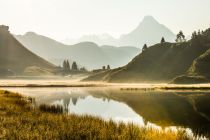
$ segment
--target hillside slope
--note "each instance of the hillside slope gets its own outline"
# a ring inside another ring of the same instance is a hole
[[[203,76],[209,79],[210,77],[210,49],[208,50],[203,54],[196,59],[194,61],[192,65],[189,70],[189,75],[198,76]]]
[[[172,83],[181,84],[190,84],[201,83],[205,83],[210,82],[210,45],[210,29],[208,29],[204,32],[196,34],[194,32],[193,38],[192,36],[191,42],[192,46],[198,46],[201,48],[206,48],[207,50],[207,51],[196,58],[192,63],[192,64],[186,74],[175,78],[172,81]]]
[[[46,61],[40,57],[31,52],[27,49],[12,36],[9,31],[9,27],[5,26],[0,26],[0,69],[3,70],[1,71],[10,69],[9,70],[17,74],[20,74],[24,72],[24,71],[27,67],[36,66],[41,68],[50,69],[54,69],[55,67],[54,65]]]
[[[199,71],[202,75],[210,74],[208,72],[210,61],[208,60],[209,52],[207,51],[210,47],[210,28],[203,33],[199,39],[197,38],[191,40],[187,42],[179,43],[167,43],[157,44],[148,48],[148,49],[137,56],[127,65],[119,69],[115,69],[110,71],[105,74],[97,73],[88,78],[89,79],[94,80],[94,77],[97,77],[98,80],[101,74],[101,80],[105,80],[109,82],[153,82],[151,81],[157,82],[164,81],[162,82],[168,81],[180,75],[188,74],[189,69],[194,62],[194,73]],[[204,67],[202,64],[203,60],[207,61]],[[206,51],[207,55],[204,54]]]
[[[29,32],[22,36],[20,35],[16,36],[16,38],[30,50],[35,53],[40,55],[42,57],[57,65],[61,65],[62,61],[65,59],[69,59],[73,61],[75,61],[81,65],[84,66],[89,69],[96,69],[100,68],[104,65],[108,65],[108,64],[113,68],[114,68],[125,65],[126,64],[135,56],[139,53],[139,49],[138,49],[134,47],[107,47],[103,46],[101,47],[94,43],[90,42],[84,42],[73,45],[66,45],[44,36],[36,34],[36,33]]]

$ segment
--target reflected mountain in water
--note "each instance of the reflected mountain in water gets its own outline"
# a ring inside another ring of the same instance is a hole
[[[191,128],[195,133],[204,134],[210,132],[210,92],[183,92],[161,91],[129,91],[117,89],[103,88],[54,88],[34,89],[21,88],[17,89],[9,89],[17,92],[24,93],[25,95],[34,97],[37,105],[44,104],[58,104],[63,106],[68,113],[85,114],[92,115],[101,117],[105,119],[107,118],[111,118],[115,120],[126,121],[130,121],[135,122],[141,124],[145,124],[148,122],[164,127],[171,126],[179,126],[187,128]]]

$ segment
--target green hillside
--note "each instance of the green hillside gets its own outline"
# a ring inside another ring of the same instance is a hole
[[[163,82],[167,82],[178,76],[183,75],[189,75],[191,70],[191,74],[197,72],[201,72],[197,75],[204,75],[204,76],[208,75],[208,66],[210,62],[207,57],[208,51],[207,51],[210,47],[210,28],[204,32],[199,34],[194,37],[190,41],[179,43],[160,43],[150,47],[134,58],[130,63],[123,67],[118,69],[112,70],[106,74],[96,73],[87,79],[95,80],[94,79],[97,75],[97,81],[101,75],[102,78],[99,80],[104,80],[110,82]],[[205,68],[203,65],[205,62]]]

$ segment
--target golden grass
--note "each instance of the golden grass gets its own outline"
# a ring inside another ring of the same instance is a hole
[[[172,131],[164,132],[166,131],[159,131],[155,129],[149,128],[145,128],[139,127],[133,124],[116,123],[112,121],[105,121],[99,118],[94,117],[85,115],[83,116],[79,116],[72,114],[71,115],[55,113],[50,113],[46,110],[52,110],[46,106],[42,108],[44,108],[44,112],[40,109],[32,108],[31,106],[30,99],[28,100],[20,95],[6,91],[0,91],[0,139],[63,139],[78,140],[83,139],[92,140],[99,139],[112,140],[110,139],[123,140],[187,140],[192,138],[187,136],[185,130],[179,130],[177,133]]]

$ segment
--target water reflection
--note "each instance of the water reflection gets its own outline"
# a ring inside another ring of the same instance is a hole
[[[176,92],[151,91],[147,92],[143,91],[121,91],[120,89],[98,88],[43,88],[39,89],[35,88],[17,88],[15,89],[10,89],[24,94],[28,96],[35,97],[37,105],[44,104],[57,104],[61,105],[70,113],[83,114],[87,114],[101,117],[105,119],[112,119],[117,121],[132,122],[138,123],[139,125],[143,125],[148,123],[156,124],[163,127],[172,126],[181,126],[187,128],[191,128],[195,132],[201,134],[209,134],[210,130],[210,92]]]
[[[99,116],[105,119],[111,119],[117,121],[129,122],[133,122],[143,126],[144,124],[144,122],[141,116],[140,116],[130,108],[130,107],[123,103],[112,100],[108,100],[105,98],[99,99],[101,98],[96,98],[90,95],[88,95],[84,97],[79,98],[81,97],[76,98],[76,97],[71,98],[68,100],[65,99],[57,100],[51,103],[51,104],[55,104],[63,106],[66,109],[64,110],[68,110],[68,113],[72,113],[81,115],[85,114],[89,114],[95,116]]]

